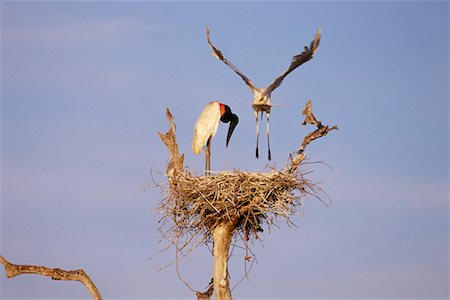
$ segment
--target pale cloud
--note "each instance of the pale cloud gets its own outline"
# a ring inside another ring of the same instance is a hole
[[[3,36],[4,70],[8,75],[5,79],[8,87],[15,87],[19,89],[25,84],[34,89],[37,97],[42,93],[51,98],[52,95],[60,95],[61,101],[70,101],[75,97],[80,101],[94,101],[96,96],[101,101],[105,101],[107,97],[119,94],[125,95],[131,91],[142,91],[145,83],[152,79],[152,75],[148,73],[148,68],[141,68],[142,63],[139,59],[140,55],[124,56],[124,53],[140,53],[140,49],[145,48],[145,39],[151,40],[153,34],[157,34],[165,30],[163,25],[148,23],[138,19],[90,18],[77,18],[73,16],[60,16],[56,20],[51,18],[49,22],[43,17],[39,19],[35,17],[34,22],[10,25],[5,21],[2,31]]]
[[[24,45],[29,44],[49,47],[68,46],[89,46],[94,48],[103,47],[109,47],[124,42],[138,34],[158,34],[166,31],[168,27],[161,23],[153,23],[139,19],[106,17],[102,18],[85,16],[82,18],[68,14],[64,15],[54,16],[48,19],[44,16],[38,16],[34,15],[32,19],[25,22],[15,22],[11,24],[7,22],[8,17],[3,24],[2,32],[4,41],[13,45]],[[6,18],[8,15],[8,10],[5,11]]]
[[[419,262],[414,264],[394,264],[365,266],[353,274],[352,284],[347,291],[347,295],[355,297],[367,297],[371,295],[377,297],[385,297],[428,298],[445,298],[448,292],[445,288],[448,283],[448,275],[445,271],[445,267],[438,270],[429,265]],[[369,293],[368,286],[372,286],[371,294]]]
[[[347,166],[347,169],[341,169],[344,165],[338,160],[333,162],[339,166],[336,170],[323,174],[327,177],[333,178],[333,189],[343,195],[346,193],[350,196],[346,201],[361,201],[358,199],[376,199],[382,203],[391,202],[392,205],[397,206],[397,203],[406,205],[407,207],[422,208],[437,206],[443,207],[449,204],[449,194],[447,178],[443,177],[429,178],[424,178],[415,174],[411,174],[403,176],[394,176],[397,174],[370,172],[362,173],[358,170],[352,169],[356,166]]]

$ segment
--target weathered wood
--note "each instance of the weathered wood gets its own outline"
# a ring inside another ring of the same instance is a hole
[[[228,258],[230,245],[233,234],[235,227],[232,223],[222,223],[215,228],[213,232],[213,240],[214,244],[213,253],[214,257],[213,278],[213,284],[216,300],[230,300],[232,299],[228,274]]]
[[[24,265],[17,265],[11,263],[1,256],[0,257],[0,262],[4,265],[7,277],[12,278],[24,274],[36,274],[50,277],[54,280],[79,281],[84,284],[89,291],[93,299],[98,300],[102,300],[101,295],[97,288],[85,271],[81,269],[68,271],[57,268],[49,268],[44,266]]]
[[[210,300],[211,297],[213,293],[213,285],[211,284],[209,288],[204,292],[196,292],[196,294],[197,300]]]
[[[296,156],[291,160],[291,164],[288,167],[288,172],[291,173],[295,171],[299,165],[306,157],[304,151],[307,145],[311,143],[314,140],[322,137],[326,135],[333,130],[338,130],[338,126],[329,127],[321,124],[323,123],[317,120],[312,111],[312,107],[311,100],[308,100],[302,113],[305,117],[304,122],[303,120],[302,125],[306,125],[309,124],[314,125],[317,129],[305,136],[302,143],[297,152]]]
[[[167,133],[163,134],[158,132],[160,138],[169,150],[170,158],[167,169],[166,173],[169,180],[177,175],[177,172],[183,171],[184,158],[184,154],[180,154],[178,149],[178,145],[176,139],[176,126],[173,121],[173,117],[169,109],[167,107],[166,114],[168,119],[171,126]]]

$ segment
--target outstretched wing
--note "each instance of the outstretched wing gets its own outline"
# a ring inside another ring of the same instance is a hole
[[[269,94],[279,86],[282,82],[285,77],[299,66],[313,58],[313,55],[316,51],[318,47],[320,41],[321,33],[321,29],[319,28],[315,36],[313,41],[311,43],[309,49],[306,45],[303,52],[299,54],[294,56],[290,65],[288,69],[280,76],[273,81],[268,87],[265,91],[262,96],[263,97],[268,94]]]
[[[248,77],[247,77],[236,67],[228,60],[224,57],[220,50],[214,47],[214,46],[211,41],[210,36],[210,32],[208,27],[206,27],[206,32],[207,40],[209,45],[212,50],[212,55],[222,61],[227,65],[236,73],[240,76],[249,87],[252,92],[256,89],[254,85]]]

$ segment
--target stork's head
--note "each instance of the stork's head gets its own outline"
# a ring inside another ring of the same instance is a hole
[[[237,115],[232,113],[232,112],[229,106],[221,103],[220,104],[221,117],[220,120],[225,123],[231,122],[230,123],[229,128],[228,130],[226,142],[226,146],[228,146],[232,134],[235,128],[239,121],[239,119]]]

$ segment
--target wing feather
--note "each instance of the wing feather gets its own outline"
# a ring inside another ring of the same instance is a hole
[[[220,109],[220,105],[218,101],[213,101],[206,105],[202,112],[200,114],[195,124],[194,129],[194,134],[192,142],[192,149],[195,154],[200,154],[208,139],[210,137],[215,135],[217,131],[221,115]]]
[[[212,55],[218,59],[222,61],[231,68],[234,72],[238,74],[248,86],[252,92],[255,90],[255,87],[251,80],[247,77],[235,66],[228,60],[224,57],[220,50],[214,47],[214,46],[211,41],[209,28],[207,26],[206,30],[206,34],[208,43],[212,51]]]
[[[310,47],[305,46],[303,52],[297,55],[293,56],[291,63],[288,69],[281,75],[272,82],[264,92],[262,96],[263,97],[268,94],[269,94],[278,87],[279,87],[285,77],[299,66],[313,58],[313,55],[316,51],[319,45],[320,41],[321,33],[321,29],[319,28],[315,35],[314,40],[310,43]]]

